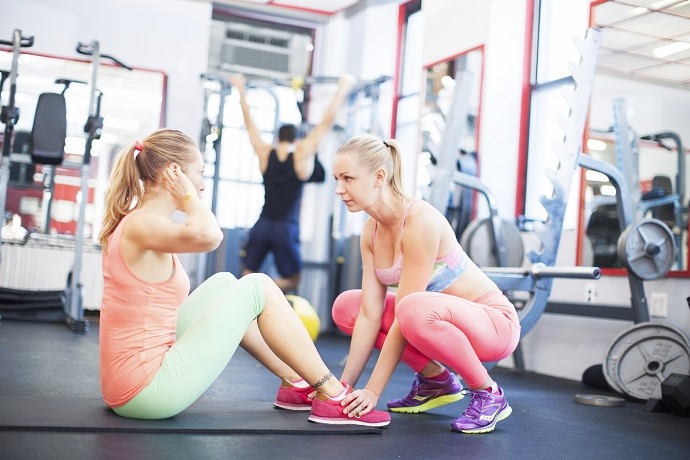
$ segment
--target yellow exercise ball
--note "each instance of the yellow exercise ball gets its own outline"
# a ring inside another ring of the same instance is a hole
[[[320,328],[320,320],[318,314],[308,300],[296,295],[285,295],[288,301],[306,328],[309,335],[314,342],[318,339]]]

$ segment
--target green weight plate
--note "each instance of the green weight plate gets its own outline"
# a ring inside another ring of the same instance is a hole
[[[619,334],[608,347],[604,355],[604,377],[612,388],[637,400],[661,399],[661,384],[670,373],[690,374],[690,347],[688,339],[680,329],[664,323],[640,323]]]

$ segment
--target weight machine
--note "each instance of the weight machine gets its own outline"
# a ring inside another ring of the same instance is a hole
[[[68,285],[65,291],[67,318],[67,325],[75,332],[88,332],[89,325],[88,320],[84,319],[83,308],[83,287],[80,276],[81,272],[82,255],[84,246],[84,226],[86,207],[88,201],[91,155],[93,141],[100,139],[104,120],[101,116],[101,105],[103,94],[98,88],[98,73],[101,59],[105,58],[119,66],[128,70],[133,70],[117,59],[109,55],[101,53],[99,42],[94,40],[88,44],[78,43],[76,53],[91,57],[90,95],[88,117],[83,130],[87,135],[80,173],[80,187],[81,199],[79,203],[79,208],[77,224],[77,230],[75,236],[75,253],[73,269],[68,276]]]
[[[83,130],[87,135],[80,176],[81,194],[77,223],[77,229],[74,239],[74,259],[72,269],[68,272],[65,291],[28,291],[5,289],[0,293],[0,303],[9,305],[17,311],[12,316],[18,319],[64,320],[68,327],[75,332],[83,333],[88,331],[89,325],[83,314],[83,286],[81,282],[81,267],[84,248],[84,234],[85,212],[88,199],[91,152],[93,141],[100,138],[103,121],[100,112],[102,94],[97,88],[97,76],[101,58],[106,58],[126,69],[132,69],[113,57],[100,53],[98,42],[94,41],[87,45],[80,42],[75,50],[80,54],[91,56],[92,67],[89,115]],[[66,118],[65,93],[70,84],[78,81],[63,79],[58,79],[56,83],[66,85],[62,93],[44,93],[39,96],[31,135],[30,150],[32,163],[46,165],[51,168],[47,175],[48,186],[52,187],[55,172],[54,167],[63,163],[66,132]],[[45,243],[50,243],[52,238],[35,236],[37,247],[46,247]],[[61,310],[57,315],[53,311],[45,312],[55,306]],[[6,189],[2,188],[2,201],[5,197]]]
[[[583,153],[579,160],[581,166],[601,173],[607,176],[616,190],[615,200],[619,226],[621,232],[617,246],[617,256],[626,268],[630,288],[634,325],[617,335],[604,352],[602,371],[605,380],[612,389],[634,400],[660,399],[662,384],[671,374],[690,374],[690,340],[682,330],[666,322],[651,322],[643,281],[662,279],[673,266],[677,252],[674,234],[663,221],[653,218],[643,218],[643,214],[654,206],[649,203],[642,205],[639,187],[639,174],[637,166],[638,144],[637,136],[627,123],[625,99],[613,100],[615,145],[617,167]],[[663,201],[656,204],[667,204]]]
[[[546,307],[554,278],[598,279],[602,274],[598,267],[554,267],[562,230],[568,194],[582,148],[582,139],[590,101],[592,86],[601,39],[601,31],[588,29],[584,40],[575,40],[581,56],[580,63],[570,65],[574,86],[572,90],[564,89],[564,97],[571,107],[567,117],[558,120],[564,133],[562,141],[553,147],[558,163],[558,169],[546,172],[553,186],[552,196],[541,196],[541,202],[548,214],[547,220],[535,231],[541,243],[541,249],[527,254],[532,265],[528,267],[482,267],[483,271],[495,282],[502,291],[509,293],[524,293],[527,299],[522,302],[515,302],[520,319],[523,337],[534,327]],[[438,163],[441,167],[435,179],[430,202],[439,210],[445,211],[450,183],[456,180],[482,190],[479,181],[472,181],[454,172],[459,136],[457,123],[463,121],[463,103],[466,99],[456,85],[449,117],[444,131],[443,144],[440,150]],[[501,226],[497,214],[493,214],[490,218],[494,241],[501,238]],[[514,355],[516,368],[523,369],[525,364],[519,346]],[[501,258],[498,252],[497,259],[501,264]],[[455,80],[462,83],[462,77]],[[486,363],[490,367],[496,363]]]

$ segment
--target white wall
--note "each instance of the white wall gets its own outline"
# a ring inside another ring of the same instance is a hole
[[[516,174],[518,159],[520,112],[526,6],[524,1],[504,1],[498,0],[480,1],[465,0],[449,2],[435,1],[423,2],[422,7],[425,24],[425,31],[423,56],[425,65],[440,61],[483,44],[485,53],[483,91],[479,145],[480,178],[490,190],[495,191],[499,213],[509,218],[513,216],[515,207]],[[498,169],[491,165],[502,165]]]
[[[74,51],[78,42],[88,43],[94,40],[98,41],[102,53],[110,54],[130,66],[162,71],[168,75],[167,114],[167,126],[187,133],[194,139],[198,138],[202,109],[199,75],[206,69],[211,12],[211,4],[197,1],[179,0],[24,0],[20,1],[2,0],[0,8],[0,37],[6,40],[11,39],[13,29],[20,28],[24,35],[33,35],[36,41],[30,51],[59,57],[84,58]]]

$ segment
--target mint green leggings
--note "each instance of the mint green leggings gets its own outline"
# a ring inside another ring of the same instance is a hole
[[[252,321],[264,310],[264,288],[261,274],[250,274],[238,280],[231,273],[216,273],[194,290],[179,308],[177,321],[176,342],[167,352],[160,368],[150,383],[130,401],[114,410],[119,416],[141,419],[162,419],[171,417],[183,411],[199,398],[217,378],[229,362]]]

